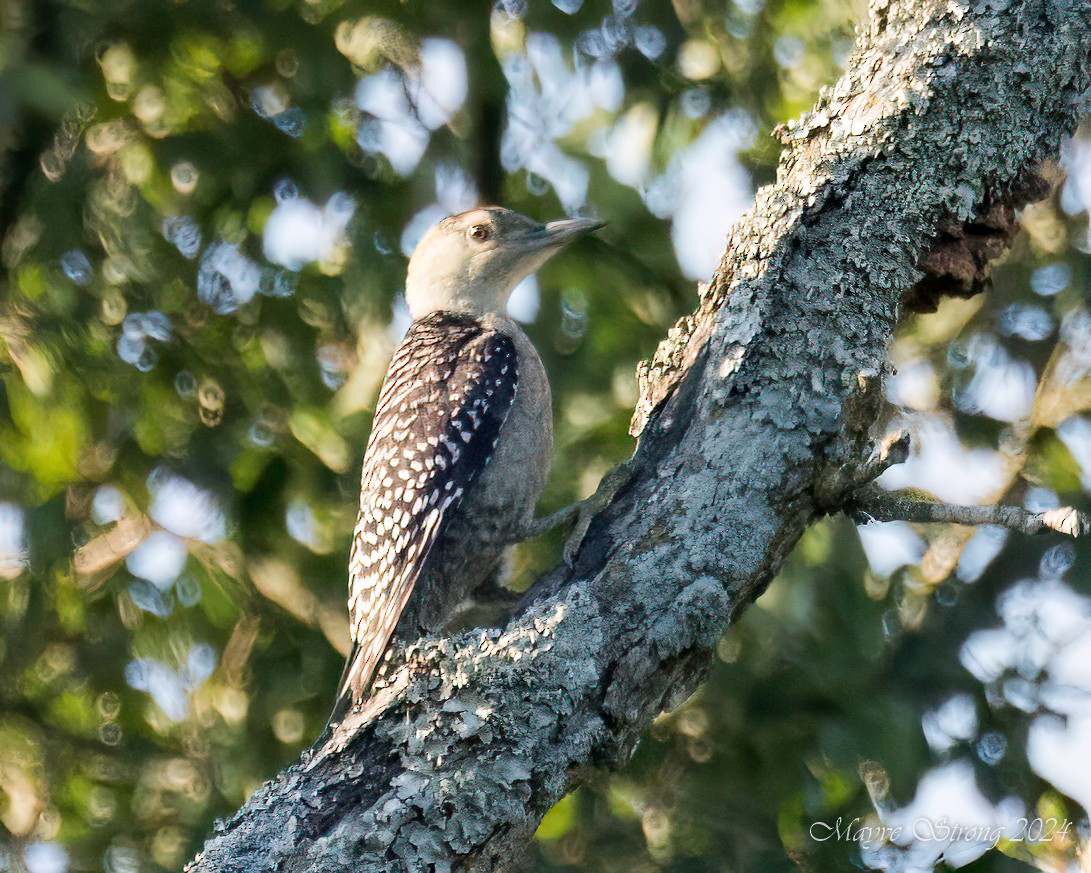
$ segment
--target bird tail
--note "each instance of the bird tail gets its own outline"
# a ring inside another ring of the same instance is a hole
[[[371,645],[362,646],[355,641],[345,662],[334,705],[322,735],[329,732],[332,727],[341,722],[353,707],[361,703],[366,697],[375,679],[384,656],[389,649],[389,639],[380,648],[373,640]]]

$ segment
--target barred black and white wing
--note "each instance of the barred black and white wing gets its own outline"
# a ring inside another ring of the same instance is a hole
[[[349,615],[353,647],[343,675],[335,713],[364,697],[430,554],[464,493],[488,463],[516,394],[518,375],[516,351],[511,338],[464,316],[438,312],[413,323],[393,357],[382,388],[363,465],[360,508],[349,566]]]

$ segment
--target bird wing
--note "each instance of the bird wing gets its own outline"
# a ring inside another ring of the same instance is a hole
[[[336,713],[364,697],[431,551],[471,483],[486,466],[514,400],[518,379],[516,350],[512,339],[469,318],[436,313],[413,323],[393,357],[381,390],[363,465],[360,508],[349,566],[349,607],[352,648],[340,683]]]

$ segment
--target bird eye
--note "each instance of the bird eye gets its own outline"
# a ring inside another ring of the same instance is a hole
[[[468,238],[479,243],[487,240],[491,237],[491,232],[489,227],[485,225],[474,225],[469,228],[467,232]]]

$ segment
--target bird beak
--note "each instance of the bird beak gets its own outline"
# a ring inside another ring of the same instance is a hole
[[[542,234],[541,240],[543,247],[560,248],[604,226],[605,223],[595,219],[587,218],[569,218],[551,222],[545,225]]]

